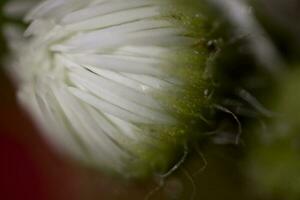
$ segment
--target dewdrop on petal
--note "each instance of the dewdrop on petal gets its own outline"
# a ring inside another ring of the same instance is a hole
[[[12,59],[10,72],[18,79],[18,97],[26,109],[32,114],[44,132],[47,139],[62,152],[66,152],[87,164],[111,173],[129,177],[142,177],[158,173],[164,173],[173,165],[178,155],[194,131],[192,126],[201,118],[201,110],[207,102],[203,95],[207,85],[203,78],[203,71],[207,54],[206,49],[199,44],[203,20],[193,12],[193,4],[190,9],[185,10],[185,1],[144,0],[48,0],[37,5],[25,18],[30,24],[25,33],[26,40],[20,45],[16,45],[13,49],[16,59]],[[186,1],[187,5],[199,1]]]

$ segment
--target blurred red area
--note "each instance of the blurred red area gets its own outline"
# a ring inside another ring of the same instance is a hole
[[[1,199],[18,200],[18,199],[29,200],[35,200],[46,199],[43,190],[44,181],[41,172],[36,165],[30,154],[24,146],[12,138],[3,135],[0,139],[0,156],[2,160],[0,167],[0,175],[1,179],[0,186]]]

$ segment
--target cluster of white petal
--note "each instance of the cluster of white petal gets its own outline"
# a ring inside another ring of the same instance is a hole
[[[47,137],[52,143],[84,160],[119,173],[125,173],[130,163],[144,159],[134,144],[142,148],[141,152],[156,149],[162,144],[159,138],[153,133],[149,134],[139,125],[171,125],[177,122],[152,94],[158,91],[163,91],[176,86],[178,81],[169,76],[166,69],[170,69],[174,64],[169,56],[178,48],[184,48],[191,44],[192,39],[184,36],[184,30],[177,27],[162,12],[165,6],[164,1],[152,0],[46,0],[38,5],[27,15],[26,20],[31,23],[25,33],[27,40],[14,46],[20,56],[14,63],[13,73],[20,78],[18,86],[20,100],[39,122]]]

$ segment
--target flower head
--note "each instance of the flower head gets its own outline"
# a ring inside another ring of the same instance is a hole
[[[48,138],[54,145],[91,165],[100,167],[109,171],[131,177],[143,176],[161,170],[166,170],[173,158],[174,153],[186,140],[192,119],[201,118],[201,108],[204,104],[204,90],[206,86],[201,76],[206,52],[198,52],[194,48],[200,38],[193,33],[195,21],[202,21],[194,13],[192,18],[180,13],[181,3],[177,0],[171,4],[164,0],[46,0],[34,8],[25,18],[30,24],[24,35],[28,38],[19,45],[14,45],[17,58],[13,64],[13,75],[18,77],[19,97],[22,103],[36,118]]]

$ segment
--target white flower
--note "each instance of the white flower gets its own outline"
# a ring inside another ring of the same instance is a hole
[[[165,105],[161,99],[176,96],[174,91],[183,89],[184,81],[174,76],[174,72],[186,66],[176,63],[177,52],[190,48],[195,40],[185,35],[187,30],[175,23],[167,13],[168,5],[165,1],[153,0],[48,0],[39,4],[27,15],[26,20],[31,23],[25,33],[26,41],[19,41],[13,45],[18,58],[13,63],[12,73],[18,80],[18,95],[23,105],[34,115],[50,141],[59,148],[92,165],[126,176],[141,176],[168,167],[173,151],[176,147],[176,142],[172,141],[173,134],[169,131],[178,125],[178,119],[175,114],[178,110],[172,110],[173,105]]]

